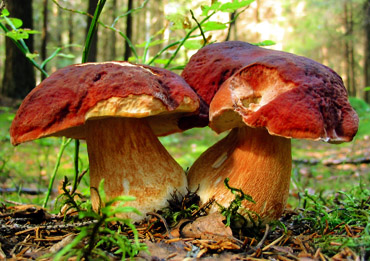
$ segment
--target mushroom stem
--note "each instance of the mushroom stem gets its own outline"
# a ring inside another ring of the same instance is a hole
[[[93,208],[97,212],[101,204],[97,189],[101,180],[104,179],[104,190],[108,200],[121,195],[128,195],[135,196],[137,200],[132,203],[140,212],[145,213],[167,206],[167,201],[176,190],[182,193],[186,193],[186,189],[187,183],[185,174],[182,168],[171,156],[156,137],[145,119],[115,118],[106,118],[102,120],[87,120],[86,138],[90,167],[90,177],[91,197]],[[135,214],[124,216],[132,218],[137,222],[145,216],[140,217]]]
[[[242,127],[240,128],[234,128],[225,138],[221,140],[206,151],[200,156],[190,169],[188,175],[188,181],[190,189],[194,191],[199,187],[198,194],[204,203],[213,196],[219,204],[227,207],[234,197],[227,189],[223,181],[228,177],[230,186],[241,189],[252,197],[256,203],[248,202],[243,203],[244,208],[258,214],[264,222],[277,219],[280,217],[284,209],[288,197],[291,172],[291,143],[290,139],[270,135],[265,129],[259,128]],[[215,204],[211,212],[219,210]]]

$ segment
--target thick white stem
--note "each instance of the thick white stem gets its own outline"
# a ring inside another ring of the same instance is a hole
[[[269,135],[265,129],[255,129],[247,127],[233,129],[229,135],[206,151],[200,157],[193,165],[189,171],[188,176],[189,187],[193,192],[199,186],[198,194],[201,198],[202,202],[205,202],[213,196],[219,204],[226,206],[235,198],[227,189],[224,184],[225,178],[229,178],[229,185],[233,187],[242,189],[245,193],[251,195],[257,204],[249,203],[242,205],[247,209],[255,212],[260,215],[265,222],[279,218],[284,210],[288,196],[291,172],[291,144],[290,139]],[[216,205],[212,211],[218,210]]]
[[[163,208],[167,205],[167,201],[176,190],[184,194],[187,186],[186,177],[182,168],[171,156],[159,141],[148,125],[145,119],[113,118],[108,118],[101,120],[87,120],[86,137],[90,166],[90,175],[91,197],[93,207],[96,212],[100,205],[99,195],[96,193],[100,182],[104,177],[104,189],[106,194],[109,199],[122,195],[130,195],[136,197],[136,201],[129,203],[138,209],[144,215],[140,217],[136,215],[128,216],[137,221],[145,217],[145,213]]]

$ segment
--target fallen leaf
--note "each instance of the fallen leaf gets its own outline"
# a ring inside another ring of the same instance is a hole
[[[192,222],[185,225],[181,231],[181,234],[183,237],[192,238],[206,239],[218,241],[232,238],[232,232],[229,226],[227,228],[223,222],[224,218],[221,214],[217,212],[218,213],[213,213],[206,216],[201,217]]]

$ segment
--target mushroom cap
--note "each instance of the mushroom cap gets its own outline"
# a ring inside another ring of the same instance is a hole
[[[97,119],[103,117],[125,117],[142,118],[146,117],[149,124],[156,135],[165,135],[183,130],[178,124],[180,118],[198,111],[200,101],[198,96],[180,76],[167,70],[143,65],[136,65],[126,62],[105,62],[101,63],[87,63],[68,66],[58,70],[32,90],[24,100],[17,112],[10,129],[11,141],[14,145],[24,142],[48,136],[64,136],[79,139],[85,139],[84,122],[89,119]]]
[[[331,69],[310,59],[288,53],[269,50],[266,55],[255,58],[253,63],[241,68],[223,83],[210,104],[210,127],[219,132],[236,127],[245,125],[255,128],[266,128],[270,134],[290,138],[297,138],[319,140],[334,143],[338,143],[352,140],[358,129],[358,116],[349,103],[346,89],[340,76]]]
[[[264,56],[270,52],[278,52],[259,47],[245,42],[237,41],[228,41],[226,42],[216,43],[208,45],[200,49],[197,53],[192,56],[183,71],[181,75],[186,81],[198,94],[205,102],[209,105],[213,97],[224,81],[235,73],[239,69],[253,62],[259,57]]]

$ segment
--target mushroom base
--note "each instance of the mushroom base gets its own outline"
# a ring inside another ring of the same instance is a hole
[[[207,201],[214,196],[217,203],[227,207],[234,198],[234,195],[228,190],[224,184],[224,179],[229,178],[229,186],[236,188],[241,189],[247,194],[251,196],[256,203],[248,202],[243,203],[244,209],[239,212],[248,218],[245,209],[252,213],[252,217],[257,219],[257,215],[265,222],[278,219],[282,214],[285,207],[289,192],[292,159],[291,161],[291,143],[290,139],[270,135],[265,129],[256,129],[248,127],[234,128],[228,135],[203,153],[190,169],[188,175],[189,190],[194,191],[199,187],[198,193],[203,203]],[[219,211],[219,207],[214,203],[211,212]]]
[[[145,119],[113,118],[108,118],[101,120],[87,120],[86,137],[90,167],[90,175],[91,199],[94,211],[98,211],[101,204],[100,198],[98,194],[98,186],[102,179],[104,179],[104,189],[108,200],[121,195],[130,195],[136,197],[136,201],[127,203],[137,209],[143,214],[140,216],[132,213],[128,214],[123,214],[120,216],[131,218],[135,221],[139,221],[145,218],[145,213],[157,210],[167,206],[167,201],[175,191],[185,194],[187,185],[186,177],[182,168],[171,156],[153,133]]]

